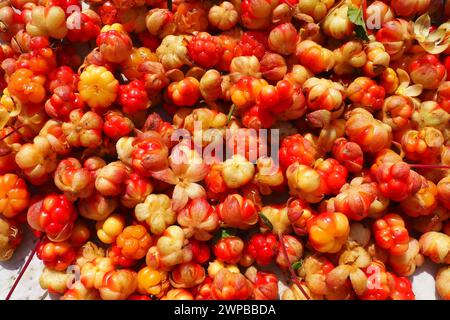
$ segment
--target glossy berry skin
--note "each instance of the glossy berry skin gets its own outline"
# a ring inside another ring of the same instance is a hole
[[[268,34],[264,32],[258,31],[248,31],[243,33],[240,39],[234,50],[234,56],[249,56],[254,55],[260,60],[264,55],[268,48]]]
[[[53,241],[64,241],[70,237],[74,226],[74,223],[78,215],[72,202],[69,201],[65,195],[50,194],[42,200],[35,203],[28,209],[28,222],[33,229],[45,232],[48,238]]]
[[[250,76],[246,76],[239,79],[230,89],[231,100],[235,105],[238,109],[245,109],[253,106],[256,102],[258,96],[261,91],[263,86],[267,85],[266,81],[262,79],[258,79]]]
[[[103,66],[90,65],[80,74],[80,80],[78,84],[78,89],[81,97],[91,109],[103,109],[108,107],[116,100],[119,83],[108,69]]]
[[[60,86],[54,89],[53,95],[46,101],[45,106],[45,110],[48,115],[59,120],[68,121],[70,112],[76,109],[81,109],[85,106],[81,99],[79,94],[74,92],[70,86],[64,85],[65,86]]]
[[[69,66],[64,65],[58,67],[54,69],[47,75],[47,79],[46,86],[49,91],[53,92],[57,87],[64,86],[69,86],[73,90],[77,89],[77,85],[79,80],[78,74],[73,71]]]
[[[232,194],[227,196],[223,202],[219,204],[216,208],[220,218],[226,226],[242,229],[247,229],[254,225],[258,222],[258,215],[256,207],[253,201],[249,199],[245,198],[238,194]]]
[[[99,290],[100,295],[103,300],[123,300],[127,299],[130,295],[136,291],[137,287],[137,277],[136,272],[128,269],[119,269],[108,272],[105,275]]]
[[[216,65],[219,61],[222,55],[223,50],[220,43],[216,37],[209,34],[205,32],[200,32],[191,39],[187,47],[190,56],[193,61],[198,65],[204,68],[210,68]]]
[[[7,173],[7,174],[0,176],[0,212],[4,217],[9,218],[13,218],[28,207],[30,198],[30,194],[27,187],[26,182],[15,174]]]
[[[109,62],[116,63],[120,63],[127,59],[132,50],[132,41],[128,34],[124,31],[121,25],[114,24],[106,29],[102,28],[101,32],[97,37],[96,42],[103,57]]]
[[[80,109],[77,109],[70,112],[69,117],[69,121],[62,123],[62,130],[69,144],[74,147],[94,148],[100,146],[102,142],[102,134],[103,120],[97,113],[90,111],[85,112]]]
[[[177,221],[182,228],[187,238],[194,237],[198,240],[203,241],[210,240],[213,236],[213,234],[218,227],[219,223],[219,218],[217,213],[204,197],[200,197],[191,200],[182,210],[178,212]]]
[[[99,16],[94,11],[90,10],[84,10],[84,12],[78,13],[76,12],[69,16],[67,20],[67,24],[69,25],[67,36],[67,39],[73,42],[87,42],[90,40],[94,39],[99,35],[101,26],[101,20]]]
[[[43,101],[45,97],[45,90],[44,85],[45,81],[45,77],[41,75],[37,75],[28,69],[22,68],[15,71],[10,77],[8,84],[8,89],[10,93],[18,97],[22,103],[39,103]]]
[[[369,215],[371,207],[375,200],[377,200],[378,191],[376,183],[373,183],[364,181],[362,177],[353,178],[350,183],[343,186],[338,194],[334,199],[334,210],[344,213],[349,219],[356,221],[361,221]]]
[[[134,128],[133,122],[128,118],[124,116],[119,112],[113,111],[109,111],[104,118],[103,129],[103,133],[107,136],[112,139],[117,140],[122,137],[128,136]]]
[[[328,79],[318,78],[313,77],[307,80],[303,85],[303,91],[305,95],[307,105],[309,109],[314,110],[322,110],[335,111],[339,109],[342,105],[344,98],[344,87],[340,83],[334,82]]]
[[[377,85],[375,81],[369,78],[365,77],[358,77],[351,83],[347,89],[347,98],[351,100],[355,105],[366,107],[369,107],[373,110],[377,110],[381,109],[385,95],[385,89],[381,86]]]
[[[97,234],[98,239],[102,242],[106,244],[110,244],[114,243],[117,237],[123,230],[125,226],[125,220],[123,216],[116,214],[111,214],[108,218],[102,221],[97,222],[96,226]]]
[[[424,89],[436,89],[442,81],[444,81],[446,77],[446,71],[445,66],[441,63],[436,55],[427,54],[413,60],[409,65],[409,71],[412,82],[422,85]]]
[[[253,294],[253,299],[258,300],[277,300],[279,288],[278,287],[278,278],[274,273],[261,271],[255,271],[257,272],[251,271],[247,271],[246,274],[247,278],[251,281],[254,287]]]
[[[265,234],[257,233],[252,236],[249,241],[247,250],[251,257],[255,259],[256,263],[262,266],[265,266],[271,263],[274,259],[277,253],[279,248],[277,239],[275,235],[271,233]]]
[[[344,138],[339,138],[334,141],[332,149],[332,154],[335,159],[345,166],[348,171],[353,173],[357,173],[361,171],[364,163],[364,156],[360,146],[357,143],[348,141]]]
[[[421,185],[421,180],[418,174],[410,169],[410,167],[407,163],[401,162],[395,163],[385,163],[378,167],[375,173],[376,179],[379,185],[380,191],[382,195],[396,201],[400,201],[405,199],[410,195],[418,191]]]
[[[222,34],[218,36],[218,41],[220,42],[222,50],[222,55],[219,61],[215,67],[219,70],[224,71],[229,71],[230,69],[230,65],[232,60],[235,56],[234,50],[238,41],[237,39],[231,36],[224,34]]]
[[[56,56],[54,51],[49,48],[40,48],[27,53],[20,55],[16,62],[16,68],[25,68],[31,70],[35,74],[44,76],[56,67]]]
[[[226,263],[233,264],[237,263],[241,259],[244,248],[244,243],[240,237],[234,236],[228,236],[218,240],[213,247],[213,251],[218,260]]]
[[[404,133],[401,140],[401,145],[407,159],[412,161],[431,164],[439,162],[440,155],[444,142],[444,137],[439,129],[431,127],[425,127],[419,131],[415,130],[409,130]]]
[[[372,261],[368,267],[363,270],[365,274],[369,281],[368,282],[367,288],[363,295],[358,297],[362,300],[388,300],[390,293],[390,289],[388,281],[388,275],[382,262]]]
[[[305,66],[307,68],[315,74],[318,74],[322,72],[327,71],[333,68],[334,64],[334,58],[333,54],[330,50],[323,47],[319,44],[311,40],[305,40],[298,43],[296,49],[296,55],[301,65]]]
[[[234,273],[224,268],[215,276],[213,282],[211,286],[211,297],[215,300],[245,300],[249,298],[252,294],[253,288],[248,279],[245,278],[242,274],[238,273]],[[206,295],[206,292],[202,292],[202,295]]]
[[[273,115],[266,109],[258,105],[254,105],[254,106],[244,111],[242,117],[242,121],[243,125],[247,128],[256,129],[270,128],[273,124],[275,119]]]
[[[326,212],[318,215],[308,221],[307,226],[309,237],[309,242],[314,249],[320,252],[335,253],[340,250],[347,239],[350,230],[349,227],[349,222],[347,218],[344,214],[337,212],[332,213]]]
[[[193,238],[189,240],[191,241],[190,242],[193,258],[193,260],[200,264],[205,264],[208,260],[209,262],[211,254],[210,251],[210,247],[208,243],[209,242],[200,241],[194,238]]]
[[[150,102],[143,82],[139,80],[134,80],[126,85],[119,85],[118,99],[123,111],[128,114],[133,114],[142,110],[146,109],[150,106]]]
[[[121,195],[121,201],[122,205],[128,208],[133,208],[139,204],[145,201],[146,197],[153,191],[153,186],[150,180],[137,174],[132,172],[124,182],[124,189]]]
[[[337,194],[341,188],[346,182],[347,177],[348,173],[347,169],[339,163],[336,159],[329,158],[324,160],[323,159],[319,159],[315,162],[314,167],[319,173],[323,178],[325,182],[325,188],[324,192],[327,194]]]
[[[403,55],[406,50],[411,46],[412,32],[412,28],[408,21],[398,18],[387,22],[383,24],[381,29],[377,32],[376,37],[377,41],[381,42],[386,49],[386,51],[389,55],[391,60],[399,60]]]
[[[379,219],[374,222],[373,228],[375,240],[377,245],[384,249],[388,250],[390,254],[395,255],[400,255],[404,253],[408,250],[409,244],[409,236],[408,231],[405,227],[405,223],[401,216],[397,214],[390,213]]]
[[[149,267],[145,267],[138,271],[137,277],[138,287],[138,292],[142,294],[149,294],[153,295],[158,298],[161,298],[165,293],[169,286],[169,283],[167,277],[167,273],[164,271],[160,271]]]
[[[420,189],[416,192],[412,194],[407,198],[403,200],[400,204],[403,212],[412,217],[426,216],[432,214],[438,205],[438,198],[437,200],[438,191],[437,186],[431,181],[423,177],[421,177]]]
[[[168,149],[160,135],[155,132],[152,132],[144,137],[138,138],[136,142],[133,146],[131,157],[132,157],[131,168],[137,173],[145,177],[151,176],[152,172],[162,170],[168,166]]]
[[[71,10],[67,10],[72,7],[72,9],[73,9],[77,7],[81,8],[81,5],[80,0],[48,0],[46,1],[49,6],[58,6],[62,8],[67,14]]]
[[[282,23],[273,28],[270,33],[268,38],[268,42],[269,48],[273,51],[283,55],[289,55],[294,53],[296,48],[296,44],[298,40],[298,33],[295,27],[292,23]]]
[[[264,108],[269,110],[274,114],[283,112],[287,110],[292,105],[293,101],[294,89],[294,85],[290,81],[286,80],[281,80],[277,82],[276,86],[269,85],[263,86],[259,95],[256,102]]]
[[[72,263],[76,255],[75,251],[69,242],[65,241],[56,243],[49,241],[45,241],[40,244],[37,250],[37,255],[39,259],[41,259],[46,267],[56,271],[62,271],[66,270],[68,266]]]
[[[306,228],[308,220],[313,217],[313,212],[308,203],[304,200],[300,198],[292,198],[287,202],[288,218],[291,223],[295,233],[301,236],[308,234]]]
[[[170,100],[172,102],[177,106],[193,106],[197,102],[201,95],[199,87],[200,85],[198,80],[192,77],[187,77],[182,80],[177,82],[172,82],[169,86],[167,90],[167,96]]]
[[[121,253],[127,258],[134,259],[140,259],[144,257],[152,243],[152,239],[150,235],[142,225],[127,226],[122,232],[116,239],[117,246],[121,249]]]
[[[396,95],[394,95],[386,98],[383,103],[382,110],[383,117],[382,120],[393,128],[393,130],[400,130],[405,128],[409,125],[414,108],[413,100],[408,97]]]
[[[411,281],[406,277],[397,277],[394,273],[388,272],[388,278],[390,289],[390,296],[392,300],[415,300],[415,295],[413,291]]]
[[[58,189],[64,192],[68,199],[75,201],[78,197],[85,198],[91,195],[94,190],[94,175],[92,171],[82,167],[77,158],[67,158],[60,161],[54,173],[54,182]]]
[[[363,108],[356,108],[349,113],[349,117],[345,124],[345,132],[350,141],[358,143],[364,152],[375,153],[380,151],[385,148],[389,148],[392,140],[392,128],[388,125],[375,118],[370,112]]]
[[[302,135],[296,134],[291,136],[285,137],[282,141],[279,152],[280,165],[284,168],[288,167],[295,162],[302,164],[311,166],[314,162],[315,158],[315,150],[313,146],[310,141],[305,139]]]
[[[437,102],[443,109],[449,113],[450,113],[450,81],[445,81],[447,82],[444,82],[438,87],[437,92]],[[448,63],[449,65],[447,69],[447,74],[450,74],[450,57],[449,55]]]
[[[126,257],[122,254],[121,249],[121,248],[116,245],[113,245],[108,251],[108,257],[111,258],[114,264],[126,268],[133,266],[136,262],[136,260],[131,258]]]

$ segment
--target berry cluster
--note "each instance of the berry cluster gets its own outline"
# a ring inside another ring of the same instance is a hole
[[[36,254],[45,267],[40,280],[41,286],[65,299],[145,300],[152,299],[290,299],[415,299],[410,278],[426,257],[441,267],[435,277],[437,293],[444,299],[450,299],[450,77],[450,9],[434,14],[434,1],[420,0],[363,1],[303,0],[183,1],[125,0],[88,0],[88,9],[78,0],[11,0],[0,7],[0,91],[0,261],[9,259],[21,242],[25,224],[41,239]],[[66,270],[73,264],[80,268],[80,277],[69,289]],[[290,275],[285,291],[279,285],[273,266]],[[379,26],[363,20],[381,13]]]

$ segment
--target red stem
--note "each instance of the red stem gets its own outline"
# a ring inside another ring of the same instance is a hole
[[[410,167],[415,168],[420,168],[437,169],[450,169],[450,165],[442,165],[424,164],[409,164]]]
[[[6,296],[5,300],[10,300],[11,297],[20,281],[26,271],[34,256],[41,242],[41,238],[40,240],[39,238],[35,246],[27,260],[23,266],[18,276],[15,280],[13,285],[9,291],[7,296]]]
[[[20,135],[22,136],[18,130],[20,130],[23,126],[24,125],[20,125],[18,128],[12,127],[13,130],[4,136],[0,138],[0,141],[2,141],[6,139],[8,137],[14,133],[16,133],[16,132]]]
[[[282,249],[283,255],[284,255],[289,267],[288,268],[293,282],[294,282],[305,297],[308,301],[309,300],[311,299],[309,295],[306,292],[298,279],[297,274],[296,276],[295,272],[292,267],[292,264],[289,259],[284,242],[283,238],[281,234],[278,234],[278,236]]]

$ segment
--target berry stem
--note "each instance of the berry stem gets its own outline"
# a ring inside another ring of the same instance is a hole
[[[409,164],[410,167],[414,168],[418,168],[435,169],[450,169],[450,165],[442,165],[424,164]]]
[[[37,242],[34,248],[23,266],[14,282],[5,299],[6,300],[10,300],[10,299],[16,288],[21,279],[26,271],[34,256],[40,244],[42,239],[40,237]]]
[[[227,118],[227,124],[231,121],[232,117],[234,114],[236,107],[236,105],[234,104],[232,104],[229,111]]]
[[[279,241],[281,245],[283,254],[284,255],[289,267],[288,267],[292,280],[298,287],[307,300],[311,299],[309,295],[306,292],[298,279],[297,275],[296,275],[288,256],[283,238],[281,234],[279,232],[278,237]]]
[[[9,137],[11,135],[16,132],[20,135],[23,136],[17,131],[19,130],[24,126],[22,125],[21,125],[17,128],[13,128],[15,127],[11,128],[14,130],[10,132],[1,138],[0,137],[0,141],[2,141]]]

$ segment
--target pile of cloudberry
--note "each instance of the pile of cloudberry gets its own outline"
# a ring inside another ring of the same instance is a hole
[[[8,0],[0,4],[0,260],[9,260],[26,232],[33,232],[39,239],[35,252],[45,267],[39,285],[64,299],[212,299],[216,300],[235,299],[415,299],[410,277],[428,259],[439,266],[435,279],[437,292],[442,299],[450,299],[450,80],[450,2],[423,0],[231,0],[227,1],[159,0],[50,0]]]

